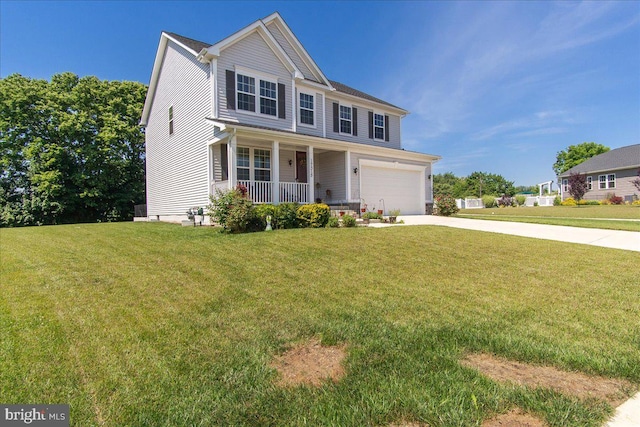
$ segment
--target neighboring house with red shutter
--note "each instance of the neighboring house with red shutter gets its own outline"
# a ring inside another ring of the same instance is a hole
[[[623,197],[625,201],[637,200],[640,193],[632,182],[637,179],[640,168],[640,144],[636,144],[619,148],[594,156],[559,175],[558,179],[562,200],[570,197],[568,179],[571,174],[585,174],[587,181],[587,191],[583,198],[587,200],[603,200],[612,195]]]
[[[319,199],[330,205],[349,205],[354,211],[366,203],[370,209],[400,209],[402,214],[425,214],[433,203],[432,166],[439,156],[407,151],[401,148],[401,119],[409,112],[392,104],[327,78],[278,14],[278,12],[257,21],[215,44],[210,44],[167,32],[161,34],[141,123],[146,133],[147,214],[149,218],[170,221],[184,220],[186,210],[195,206],[206,206],[216,189],[232,189],[238,184],[245,185],[254,203],[313,202]]]

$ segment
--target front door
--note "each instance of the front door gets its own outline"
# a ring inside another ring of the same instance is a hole
[[[296,151],[296,181],[300,183],[307,183],[307,152]]]

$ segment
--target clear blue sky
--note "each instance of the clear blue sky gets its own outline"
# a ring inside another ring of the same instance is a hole
[[[392,102],[412,112],[403,121],[403,148],[443,156],[434,171],[466,176],[475,170],[500,174],[519,185],[530,185],[555,178],[551,168],[558,150],[590,140],[615,148],[640,142],[640,1],[607,2],[455,2],[451,1],[407,2],[172,2],[99,1],[37,2],[1,0],[0,5],[0,77],[15,73],[34,78],[49,79],[53,74],[69,71],[81,76],[92,75],[111,80],[133,80],[148,84],[161,30],[165,30],[212,43],[277,10],[328,77]]]

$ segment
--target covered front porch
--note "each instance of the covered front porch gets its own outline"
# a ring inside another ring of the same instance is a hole
[[[248,134],[234,133],[215,139],[209,143],[210,171],[210,194],[215,195],[217,190],[226,191],[241,185],[245,187],[249,198],[256,204],[277,204],[287,202],[306,204],[320,201],[329,204],[348,203],[348,185],[350,185],[347,166],[349,162],[349,152],[316,147],[300,140],[279,141]]]

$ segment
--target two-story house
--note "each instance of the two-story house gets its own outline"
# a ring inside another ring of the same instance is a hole
[[[355,210],[367,203],[368,209],[400,209],[401,214],[424,214],[432,204],[432,164],[438,160],[438,156],[406,151],[401,148],[401,119],[409,112],[392,104],[327,78],[294,35],[278,13],[273,13],[212,45],[167,32],[161,34],[141,123],[146,129],[147,211],[149,218],[170,221],[184,220],[186,209],[196,206],[206,206],[216,189],[230,189],[242,183],[255,203],[312,202],[320,200],[330,205],[348,205]]]

